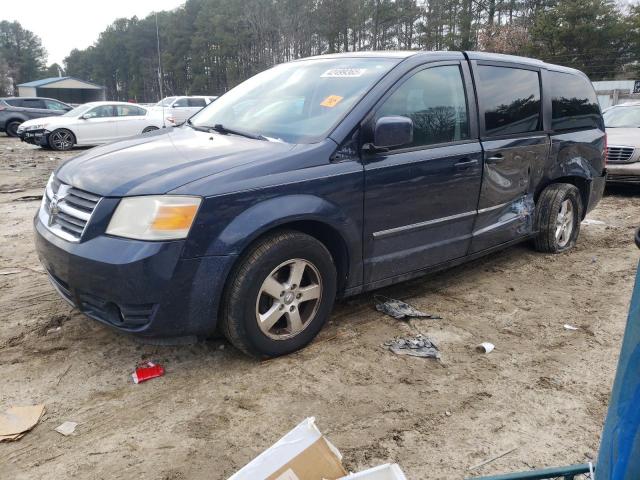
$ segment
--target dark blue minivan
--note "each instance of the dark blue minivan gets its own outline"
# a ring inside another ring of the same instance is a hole
[[[35,222],[37,251],[52,283],[63,298],[91,318],[123,331],[154,338],[206,337],[220,330],[239,350],[266,358],[294,351],[311,341],[329,317],[335,299],[370,290],[460,263],[528,239],[542,252],[563,252],[575,244],[583,217],[601,198],[605,181],[606,134],[593,87],[582,72],[525,58],[473,52],[370,52],[320,56],[276,66],[242,83],[196,114],[182,127],[152,133],[89,150],[66,162],[51,176]]]

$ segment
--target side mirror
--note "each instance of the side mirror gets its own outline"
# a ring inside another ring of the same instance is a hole
[[[402,116],[389,116],[379,118],[376,122],[374,130],[374,136],[373,143],[375,148],[390,148],[410,144],[413,140],[413,122],[410,118]]]
[[[86,120],[91,117],[87,116],[89,115],[84,114],[79,117],[79,118],[83,120]]]

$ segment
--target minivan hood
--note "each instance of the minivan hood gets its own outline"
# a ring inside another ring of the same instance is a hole
[[[255,140],[233,135],[202,132],[186,127],[161,130],[92,149],[66,162],[57,170],[56,175],[61,181],[83,190],[103,196],[124,196],[166,193],[190,182],[251,162],[257,162],[264,158],[272,159],[291,150],[295,146],[285,143]]]
[[[607,138],[607,144],[610,146],[626,146],[640,148],[640,128],[606,128]]]

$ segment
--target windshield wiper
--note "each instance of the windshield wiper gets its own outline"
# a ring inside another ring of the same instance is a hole
[[[228,128],[220,124],[216,124],[212,127],[208,127],[209,129],[217,132],[223,134],[231,134],[243,136],[247,138],[258,140],[263,140],[267,141],[268,140],[265,136],[241,130]]]

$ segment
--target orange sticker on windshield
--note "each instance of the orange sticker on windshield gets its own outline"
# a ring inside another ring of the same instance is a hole
[[[335,95],[331,95],[327,97],[320,103],[321,106],[328,107],[333,107],[339,103],[343,98],[343,97]]]

